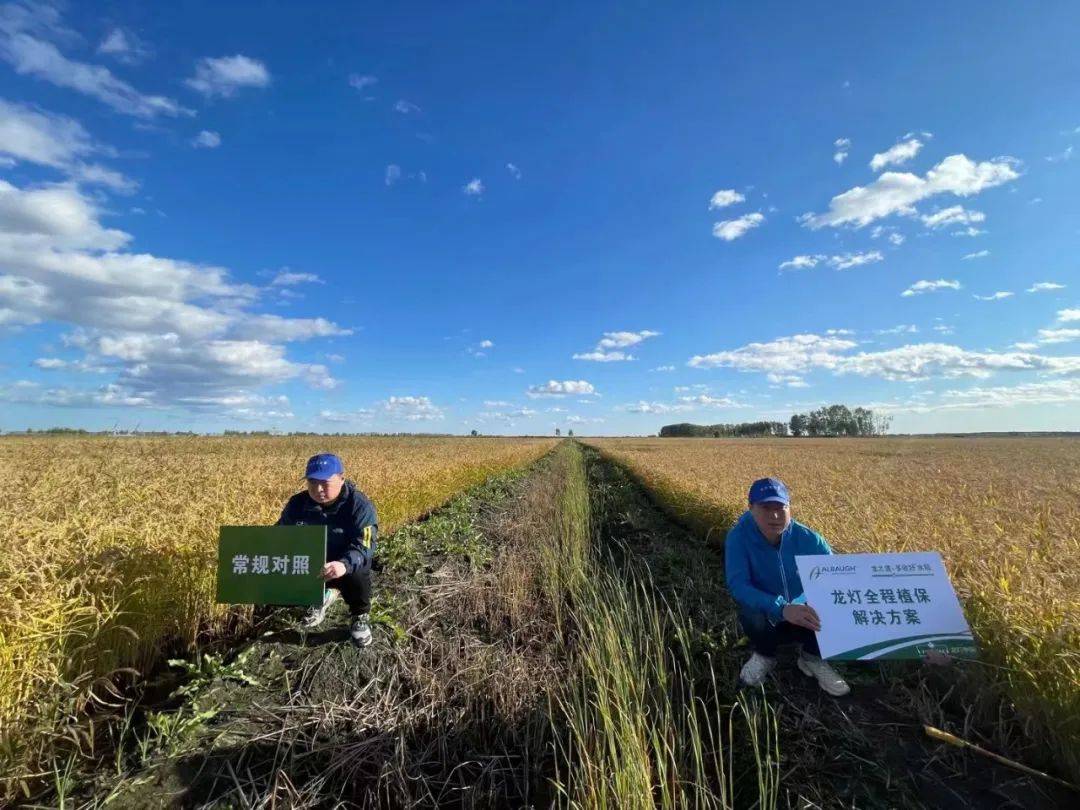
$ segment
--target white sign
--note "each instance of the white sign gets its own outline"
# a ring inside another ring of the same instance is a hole
[[[935,650],[960,657],[972,657],[977,653],[974,640],[939,554],[935,552],[875,554],[802,555],[795,558],[807,602],[818,614],[822,625],[817,637],[823,658],[837,660],[904,659],[921,658],[928,651]]]

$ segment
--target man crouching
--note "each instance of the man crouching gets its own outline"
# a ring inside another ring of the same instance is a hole
[[[821,659],[815,632],[821,628],[819,615],[805,600],[795,561],[795,555],[832,554],[831,547],[819,533],[792,519],[789,493],[783,482],[774,478],[762,478],[751,484],[748,497],[749,507],[728,533],[725,545],[725,568],[728,587],[738,606],[740,623],[750,642],[753,653],[740,672],[741,682],[751,686],[760,686],[776,664],[776,650],[780,643],[794,642],[802,644],[797,666],[807,676],[815,677],[823,690],[832,696],[842,696],[850,691],[848,684],[831,666]]]
[[[351,481],[345,480],[343,464],[338,456],[324,452],[309,459],[305,473],[307,488],[291,497],[285,506],[277,525],[322,525],[327,527],[326,563],[320,572],[327,586],[322,606],[310,608],[303,621],[304,627],[315,628],[324,620],[327,610],[340,594],[349,606],[351,614],[350,633],[353,643],[360,647],[367,647],[372,641],[369,617],[372,585],[371,580],[372,559],[375,552],[378,524],[374,505]]]

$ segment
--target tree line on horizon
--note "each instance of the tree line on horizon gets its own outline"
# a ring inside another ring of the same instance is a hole
[[[805,413],[796,413],[787,421],[762,421],[705,425],[682,423],[663,426],[658,434],[662,437],[710,437],[714,438],[797,437],[878,436],[887,433],[891,423],[891,417],[875,413],[871,409],[859,407],[853,409],[841,404],[833,404]]]

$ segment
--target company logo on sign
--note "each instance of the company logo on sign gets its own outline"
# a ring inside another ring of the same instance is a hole
[[[814,566],[810,573],[809,580],[815,580],[826,575],[853,575],[856,571],[855,565],[825,565],[823,566]]]

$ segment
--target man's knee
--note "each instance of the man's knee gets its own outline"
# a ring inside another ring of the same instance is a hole
[[[738,614],[740,624],[747,636],[753,637],[771,633],[775,631],[775,627],[771,624],[765,613],[756,611],[740,610]]]

